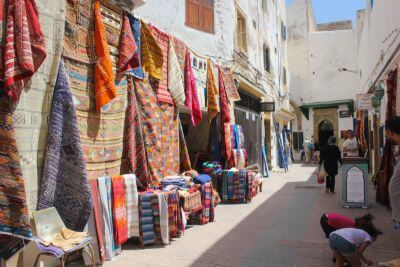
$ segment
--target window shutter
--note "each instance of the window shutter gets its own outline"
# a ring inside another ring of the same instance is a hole
[[[203,23],[202,28],[206,31],[213,32],[214,30],[214,1],[212,0],[203,0],[202,7],[202,21]]]
[[[199,26],[200,28],[200,10],[201,6],[200,4],[200,0],[186,0],[186,24],[189,26],[198,28]]]

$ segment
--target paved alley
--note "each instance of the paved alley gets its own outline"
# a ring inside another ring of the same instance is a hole
[[[272,178],[265,179],[263,190],[250,204],[231,204],[218,206],[216,210],[216,222],[201,226],[194,226],[186,230],[184,238],[176,239],[171,245],[163,247],[148,247],[142,250],[133,244],[126,246],[121,255],[111,262],[106,262],[106,266],[218,266],[334,266],[331,261],[331,252],[319,226],[319,218],[324,211],[339,212],[354,217],[369,211],[376,216],[376,224],[380,226],[384,233],[372,247],[368,248],[366,255],[376,262],[393,259],[400,254],[400,242],[397,241],[400,233],[390,229],[390,213],[383,207],[374,203],[374,193],[371,189],[370,199],[372,203],[370,210],[341,208],[341,192],[340,179],[337,179],[337,191],[335,195],[326,194],[324,188],[318,185],[313,174],[316,169],[314,165],[307,165],[295,164],[287,174],[274,174]]]

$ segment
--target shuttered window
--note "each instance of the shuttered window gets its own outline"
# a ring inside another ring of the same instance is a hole
[[[236,45],[239,50],[243,53],[247,54],[247,29],[246,20],[243,14],[238,10],[237,12],[237,16],[236,35]]]
[[[210,33],[214,33],[214,0],[186,0],[186,26]]]

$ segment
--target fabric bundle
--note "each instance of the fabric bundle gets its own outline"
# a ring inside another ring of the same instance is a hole
[[[127,12],[124,12],[124,16],[123,21],[121,33],[120,44],[119,62],[118,71],[120,74],[125,72],[130,71],[140,66],[139,59],[137,51],[138,49],[131,26],[130,20],[128,16],[129,16]]]
[[[138,191],[136,181],[136,176],[132,174],[127,174],[129,175],[124,175],[125,193],[126,210],[127,222],[127,238],[134,237],[139,237],[139,208]]]
[[[195,178],[194,178],[193,182],[198,184],[202,184],[209,183],[211,181],[211,177],[207,174],[202,174],[200,175]]]
[[[186,108],[187,106],[190,111],[191,117],[191,121],[193,126],[197,126],[201,122],[202,118],[202,114],[197,92],[195,79],[193,74],[191,54],[187,49],[186,55],[185,62],[185,93],[186,97],[185,102]]]
[[[168,200],[167,198],[168,206],[168,214],[169,228],[169,232],[170,238],[176,238],[178,235],[180,218],[179,220],[180,215],[179,210],[179,199],[178,194],[176,190],[172,190],[174,191],[169,191],[167,194]]]
[[[114,231],[114,238],[116,245],[120,245],[126,242],[128,238],[127,233],[128,235],[127,222],[127,216],[126,211],[127,213],[125,198],[125,191],[124,178],[121,176],[116,176],[111,178],[112,186],[112,209],[113,213]]]
[[[1,51],[4,58],[0,59],[0,80],[4,80],[4,91],[15,100],[18,100],[25,85],[42,64],[46,56],[44,38],[41,29],[39,21],[37,8],[34,0],[9,0],[7,5],[6,24],[5,41],[4,51]],[[3,2],[0,7],[4,10]]]
[[[12,117],[14,107],[10,101],[9,97],[0,92],[0,171],[1,175],[0,184],[0,203],[1,207],[0,218],[0,258],[7,260],[24,246],[24,239],[31,239],[32,235],[29,218],[28,209],[26,202],[25,186],[21,168],[17,145],[13,126]]]
[[[216,82],[214,73],[213,72],[212,64],[210,59],[207,59],[207,80],[206,84],[207,92],[207,99],[208,103],[207,103],[209,118],[210,123],[214,117],[215,118],[220,111],[219,100],[219,94]]]
[[[63,63],[61,62],[54,92],[47,139],[46,156],[40,196],[39,195],[38,209],[43,209],[51,207],[55,207],[68,228],[73,230],[82,231],[87,223],[93,207],[91,192],[86,172],[84,159],[80,141],[76,115],[73,101]]]
[[[151,204],[153,215],[154,228],[155,236],[155,243],[162,243],[161,231],[160,216],[160,209],[158,196],[157,194],[153,194],[151,197]]]
[[[154,229],[153,212],[151,204],[151,199],[152,195],[147,193],[141,193],[143,194],[139,194],[139,205],[140,231],[141,241],[143,245],[155,244],[155,234]]]
[[[168,61],[168,87],[171,95],[176,105],[185,105],[185,92],[183,72],[180,67],[178,57],[175,51],[173,38],[170,38],[169,46]]]
[[[201,185],[201,189],[200,189],[202,196],[202,201],[203,207],[201,220],[201,224],[206,224],[209,222],[213,222],[214,220],[214,211],[213,192],[213,188],[211,183],[206,183]]]
[[[167,103],[173,105],[175,104],[168,89],[168,66],[169,44],[169,36],[167,33],[163,32],[155,26],[151,25],[150,29],[162,52],[163,61],[162,70],[162,76],[160,80],[153,80],[153,87],[157,93],[157,98],[159,102]]]
[[[161,181],[161,183],[162,187],[166,187],[170,185],[174,185],[178,187],[185,187],[185,179],[179,177],[175,178],[171,177],[172,178],[166,178]]]
[[[95,0],[94,11],[94,33],[97,61],[95,65],[94,78],[95,95],[96,105],[96,110],[99,111],[103,106],[107,104],[113,99],[117,96],[117,90],[114,83],[115,79],[110,58],[110,54],[107,40],[105,28],[103,24],[103,20],[99,0]]]

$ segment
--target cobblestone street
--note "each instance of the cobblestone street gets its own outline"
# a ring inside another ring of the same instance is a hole
[[[319,219],[323,212],[338,212],[353,217],[369,212],[376,216],[376,223],[385,233],[367,250],[366,255],[375,262],[379,262],[396,258],[400,253],[399,233],[392,229],[390,225],[390,214],[384,207],[374,203],[374,192],[370,189],[371,208],[367,210],[359,209],[345,209],[341,207],[341,181],[337,178],[337,191],[335,195],[326,194],[324,188],[317,184],[313,173],[317,168],[312,165],[298,165],[293,165],[289,173],[285,174],[273,174],[272,178],[265,179],[263,190],[250,204],[220,205],[216,210],[216,222],[202,226],[197,226],[187,229],[184,238],[176,239],[171,245],[164,247],[149,247],[143,250],[134,245],[128,245],[114,261],[108,263],[104,266],[129,266],[133,264],[137,266],[286,266],[333,266],[331,252],[320,228]]]

